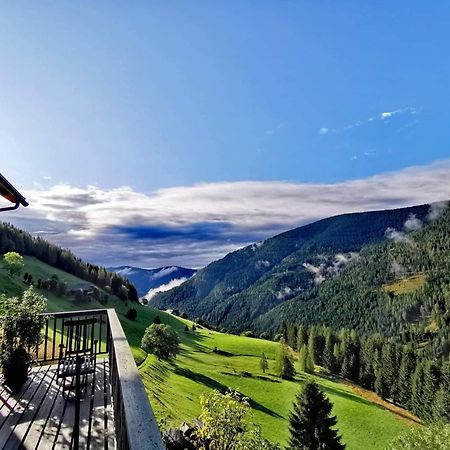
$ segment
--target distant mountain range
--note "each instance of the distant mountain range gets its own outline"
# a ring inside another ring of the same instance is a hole
[[[197,271],[193,269],[176,266],[172,266],[150,269],[141,268],[124,265],[126,266],[109,267],[108,270],[115,272],[133,283],[137,290],[139,297],[146,297],[150,299],[158,292],[163,292],[179,285],[193,276]]]
[[[442,230],[449,226],[450,216],[446,203],[417,206],[391,210],[346,214],[325,219],[289,231],[231,253],[200,270],[192,278],[169,292],[161,292],[151,301],[155,306],[178,309],[193,318],[200,317],[211,324],[235,331],[250,329],[263,331],[278,328],[282,321],[296,320],[309,324],[317,323],[357,328],[361,331],[381,331],[393,326],[392,311],[383,310],[390,301],[389,295],[382,289],[383,285],[407,273],[422,274],[428,270],[430,281],[446,260],[443,252],[449,247],[450,239]],[[410,303],[400,306],[400,300],[395,304],[404,318],[412,314],[410,310],[415,300],[408,297],[404,301]],[[357,279],[368,280],[372,282],[359,281],[357,285],[352,285]]]

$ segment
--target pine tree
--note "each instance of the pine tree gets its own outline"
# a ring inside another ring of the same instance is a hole
[[[290,417],[290,438],[288,443],[287,450],[340,450],[345,448],[345,445],[341,443],[341,438],[334,428],[337,422],[336,417],[331,415],[332,409],[332,404],[314,382],[309,382],[304,385],[302,390],[296,397]]]
[[[313,363],[309,354],[308,347],[304,344],[300,350],[299,353],[299,367],[300,371],[310,373],[314,373],[314,367]]]
[[[425,381],[424,378],[424,362],[419,362],[416,366],[415,372],[412,377],[412,391],[411,396],[410,405],[409,409],[415,414],[420,417],[422,417],[424,404],[423,406],[424,386]]]
[[[325,340],[320,328],[318,327],[312,327],[310,330],[308,342],[308,347],[309,353],[312,359],[314,364],[318,365],[322,365],[323,361],[323,355],[325,344]]]
[[[335,340],[331,329],[327,329],[325,333],[325,346],[323,354],[323,363],[324,367],[328,369],[331,373],[336,371],[336,359],[333,352],[335,343]]]
[[[297,346],[296,344],[297,351],[300,351],[302,347],[308,343],[308,337],[307,332],[304,326],[302,325],[301,324],[298,328],[297,335]]]
[[[429,422],[433,420],[435,413],[434,409],[437,391],[439,390],[439,386],[441,377],[441,372],[440,367],[438,363],[434,361],[426,361],[424,369],[424,385],[422,402],[423,402],[422,414],[422,418]]]
[[[264,353],[263,352],[260,361],[260,369],[261,369],[264,374],[268,368],[268,362],[266,357]]]
[[[414,373],[415,363],[415,356],[414,352],[411,347],[405,347],[402,354],[401,361],[398,373],[398,398],[399,404],[406,408],[408,407],[410,399],[411,399],[412,387],[411,383],[412,379],[412,374]]]
[[[284,379],[292,379],[295,375],[295,370],[292,356],[284,339],[285,338],[281,338],[278,349],[276,357],[275,366],[275,371],[276,375]]]
[[[295,325],[291,324],[287,326],[287,344],[293,348],[297,347],[296,346],[297,340],[297,329]]]

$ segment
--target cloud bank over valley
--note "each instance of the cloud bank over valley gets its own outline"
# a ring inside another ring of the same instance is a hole
[[[130,187],[119,187],[109,190],[94,186],[78,187],[66,184],[57,184],[45,189],[23,190],[31,205],[1,218],[34,234],[71,249],[79,256],[88,261],[105,265],[130,264],[142,267],[156,267],[172,265],[182,265],[188,267],[201,267],[231,251],[286,230],[326,217],[347,212],[394,208],[448,199],[450,195],[450,161],[446,160],[426,166],[411,167],[397,172],[329,184],[263,181],[216,182],[160,189],[150,193],[137,192]],[[420,226],[414,218],[406,226],[412,229]]]

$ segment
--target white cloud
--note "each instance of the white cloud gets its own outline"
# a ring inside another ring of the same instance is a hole
[[[388,111],[380,113],[380,119],[383,120],[390,118],[395,115],[402,114],[402,113],[417,114],[417,109],[413,107],[404,107],[406,108],[401,108],[396,110],[390,111]]]
[[[147,294],[143,297],[150,301],[156,294],[161,292],[165,292],[171,289],[180,285],[188,279],[189,278],[182,277],[184,278],[174,279],[167,283],[156,288],[149,290]]]
[[[388,227],[385,232],[385,237],[391,240],[392,240],[397,243],[403,242],[413,246],[414,245],[415,245],[413,240],[403,232],[391,227]]]
[[[366,119],[358,120],[350,124],[343,127],[330,129],[328,128],[322,128],[319,130],[319,134],[326,134],[332,132],[343,132],[358,128],[369,123],[374,122],[384,121],[396,115],[405,114],[416,115],[419,111],[417,108],[409,106],[401,108],[395,110],[382,112],[375,116],[370,117]],[[409,124],[410,127],[418,123],[417,118],[413,123]]]
[[[421,226],[423,225],[421,220],[417,218],[415,214],[410,214],[407,220],[406,220],[404,224],[404,228],[408,231],[411,231],[418,230],[423,227]]]
[[[392,208],[449,199],[450,160],[422,167],[412,167],[401,171],[331,184],[251,181],[210,183],[161,189],[150,193],[137,192],[129,187],[120,187],[108,190],[93,186],[75,187],[68,184],[23,191],[31,205],[1,217],[33,233],[44,233],[47,239],[72,249],[78,255],[95,263],[114,265],[128,264],[155,267],[174,265],[200,267],[228,252],[288,229],[328,216],[349,212]]]
[[[448,206],[448,202],[446,201],[442,201],[438,202],[435,202],[430,205],[430,209],[428,214],[427,216],[427,220],[430,221],[434,220],[440,217],[440,216]]]

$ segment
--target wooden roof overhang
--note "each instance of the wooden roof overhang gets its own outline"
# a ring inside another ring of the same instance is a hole
[[[0,173],[0,195],[10,202],[14,204],[14,206],[0,208],[0,211],[7,211],[17,209],[21,205],[25,207],[28,206],[28,203],[23,195],[19,193],[17,189]]]

